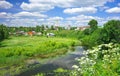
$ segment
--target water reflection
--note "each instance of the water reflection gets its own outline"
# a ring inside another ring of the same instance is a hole
[[[79,58],[79,57],[83,56],[82,53],[84,51],[83,47],[79,46],[77,46],[76,48],[75,46],[75,51],[73,52],[68,52],[66,55],[55,58],[53,58],[48,60],[43,64],[42,65],[31,70],[29,70],[20,74],[21,75],[16,75],[19,76],[32,76],[36,74],[41,72],[44,73],[52,73],[53,71],[54,70],[58,68],[68,69],[71,70],[73,65],[75,64],[79,64],[78,63],[75,59],[75,58]]]

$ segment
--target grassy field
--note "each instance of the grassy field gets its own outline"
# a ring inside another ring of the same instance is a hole
[[[0,66],[5,66],[6,64],[13,65],[19,64],[19,63],[24,61],[25,59],[37,57],[41,58],[45,58],[52,57],[57,55],[64,54],[70,46],[72,46],[77,45],[75,44],[79,42],[78,41],[73,39],[64,38],[50,37],[52,38],[40,37],[35,36],[31,37],[10,37],[10,38],[5,40],[0,43],[3,45],[0,45]]]

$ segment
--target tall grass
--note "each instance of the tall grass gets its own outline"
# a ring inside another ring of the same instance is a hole
[[[58,55],[58,54],[62,54],[66,52],[66,50],[70,47],[68,46],[72,46],[76,45],[76,44],[78,41],[74,39],[58,38],[53,37],[49,38],[43,37],[39,37],[33,36],[35,37],[12,37],[9,39],[5,40],[0,44],[2,44],[0,48],[0,66],[6,65],[7,64],[11,65],[18,64],[22,61],[22,62],[27,58],[35,57],[46,58]]]

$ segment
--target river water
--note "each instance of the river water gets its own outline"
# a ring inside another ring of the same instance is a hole
[[[76,46],[75,49],[75,51],[71,52],[69,52],[66,54],[55,58],[49,59],[44,63],[40,65],[42,66],[39,66],[31,70],[26,71],[16,76],[32,76],[37,74],[38,73],[44,73],[51,72],[56,69],[58,68],[69,69],[69,70],[73,69],[72,66],[76,64],[78,64],[78,63],[75,59],[80,57],[84,55],[82,53],[84,50],[82,46]]]

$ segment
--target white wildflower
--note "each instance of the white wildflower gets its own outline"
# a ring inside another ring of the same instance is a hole
[[[72,68],[78,69],[79,67],[80,66],[74,65],[73,64]]]

